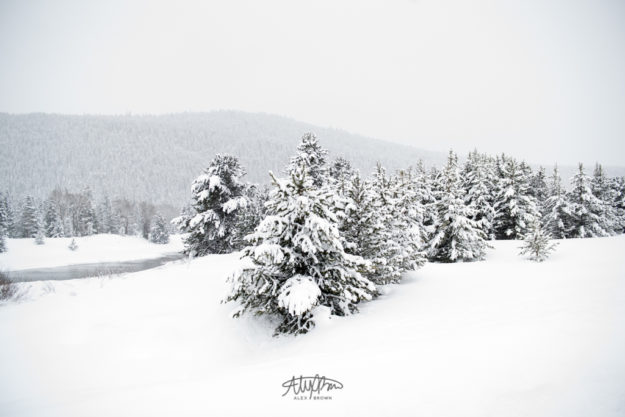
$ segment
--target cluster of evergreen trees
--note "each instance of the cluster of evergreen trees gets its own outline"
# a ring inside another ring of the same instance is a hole
[[[39,202],[29,195],[18,205],[12,203],[10,196],[6,193],[0,193],[0,252],[6,250],[5,238],[35,238],[37,244],[42,244],[44,238],[87,236],[99,233],[109,233],[125,235],[140,235],[156,243],[167,243],[169,239],[170,226],[163,216],[159,214],[153,204],[146,202],[137,203],[126,199],[116,199],[112,201],[106,196],[99,203],[94,204],[91,191],[87,189],[77,193],[72,193],[65,190],[55,189],[46,200]]]
[[[369,177],[364,177],[343,157],[328,164],[326,151],[312,134],[305,134],[287,168],[285,179],[270,173],[273,184],[271,191],[262,190],[241,180],[245,173],[237,158],[229,155],[217,155],[203,174],[193,182],[191,207],[174,221],[188,236],[185,249],[188,254],[226,253],[241,249],[252,265],[231,276],[232,289],[225,301],[237,301],[240,307],[235,316],[245,313],[277,315],[282,318],[276,333],[305,333],[313,327],[316,308],[321,307],[338,316],[355,312],[359,301],[373,299],[377,294],[376,286],[400,281],[402,272],[420,267],[427,259],[440,262],[483,260],[489,240],[531,238],[542,243],[549,234],[557,238],[606,236],[624,232],[625,224],[625,181],[621,178],[607,178],[598,164],[593,177],[587,176],[581,164],[568,192],[562,187],[557,168],[549,179],[542,168],[535,172],[526,164],[504,155],[493,157],[473,151],[462,165],[452,151],[444,168],[426,170],[422,163],[389,175],[381,165]]]

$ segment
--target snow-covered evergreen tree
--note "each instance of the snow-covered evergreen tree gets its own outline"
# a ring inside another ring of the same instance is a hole
[[[44,240],[44,232],[43,225],[39,225],[35,238],[35,244],[39,245],[43,245],[45,243]]]
[[[62,221],[57,202],[53,199],[48,199],[44,204],[44,214],[43,223],[44,233],[46,237],[53,238],[64,237],[63,229]]]
[[[233,241],[236,248],[242,248],[247,245],[246,236],[252,233],[260,223],[266,214],[265,204],[269,197],[269,191],[266,187],[262,187],[255,185],[247,184],[245,190],[245,196],[247,200],[246,207],[239,210],[237,215]]]
[[[438,219],[435,231],[429,243],[429,255],[432,260],[443,262],[470,261],[480,260],[484,258],[487,246],[485,234],[478,223],[473,218],[475,214],[472,208],[465,204],[465,198],[461,183],[456,155],[450,150],[447,165],[443,172],[440,193],[436,204]]]
[[[571,180],[572,188],[568,194],[571,210],[571,224],[570,237],[577,237],[581,238],[590,237],[597,237],[609,235],[608,227],[605,223],[605,219],[601,217],[604,213],[604,203],[593,194],[591,180],[585,172],[583,166],[580,162],[576,175]]]
[[[154,243],[161,244],[167,244],[169,241],[169,232],[166,220],[160,214],[156,214],[151,222],[151,227],[149,236],[149,240]]]
[[[96,212],[93,206],[91,190],[87,187],[82,192],[78,194],[74,214],[74,219],[73,223],[74,233],[79,236],[89,236],[97,233],[98,229]]]
[[[496,238],[501,239],[518,239],[525,235],[530,225],[536,220],[540,218],[536,201],[530,192],[530,177],[531,171],[525,163],[520,163],[503,155],[496,165],[499,173],[496,185],[496,193],[494,207],[496,212],[494,225]]]
[[[540,166],[537,172],[530,175],[530,180],[529,195],[535,199],[538,211],[542,217],[545,209],[544,206],[546,200],[549,196],[545,168]]]
[[[78,246],[74,238],[73,237],[68,247],[71,251],[76,251],[78,248]]]
[[[388,177],[384,168],[379,163],[371,182],[372,188],[375,198],[376,209],[381,219],[384,232],[379,249],[378,257],[384,259],[385,263],[377,267],[375,278],[375,282],[381,284],[396,283],[400,281],[403,272],[417,269],[425,263],[425,255],[422,250],[421,230],[418,220],[418,213],[408,211],[415,207],[410,204],[417,204],[413,194],[408,190],[401,190],[402,184],[407,186],[410,182],[409,178],[400,179],[396,177]]]
[[[349,161],[342,157],[338,157],[331,165],[328,171],[329,177],[337,191],[341,195],[345,195],[350,182],[355,173],[354,169]]]
[[[620,223],[614,202],[616,199],[616,193],[611,183],[611,179],[605,175],[602,165],[597,163],[594,172],[591,182],[591,189],[594,196],[602,203],[599,207],[600,212],[598,214],[601,221],[601,227],[607,234],[612,235],[617,234],[620,227]]]
[[[387,260],[384,252],[385,246],[391,234],[385,226],[383,211],[381,211],[371,184],[365,181],[356,173],[347,185],[345,196],[348,202],[345,207],[340,224],[340,232],[346,241],[345,252],[352,255],[360,256],[368,262],[367,268],[361,272],[374,283],[382,284],[388,282],[393,274],[387,273]]]
[[[33,197],[28,196],[24,199],[21,218],[20,224],[21,238],[34,238],[37,233],[39,225],[37,206]]]
[[[300,143],[297,148],[297,154],[291,160],[287,170],[288,174],[292,174],[300,169],[303,163],[315,187],[319,187],[326,183],[327,175],[326,158],[328,151],[319,145],[317,137],[314,133],[305,133],[301,139]]]
[[[179,227],[182,232],[189,234],[185,242],[185,253],[194,256],[201,256],[211,253],[228,253],[238,249],[237,245],[237,235],[233,232],[237,225],[237,215],[239,211],[247,206],[247,200],[244,193],[246,185],[240,180],[246,173],[237,158],[230,155],[218,154],[211,162],[205,172],[194,181],[192,187],[192,208],[193,212],[189,215],[179,217],[173,221]]]
[[[520,255],[528,255],[531,260],[538,262],[542,262],[548,258],[551,253],[555,250],[557,243],[551,243],[549,234],[544,230],[539,221],[535,221],[529,230],[520,249],[521,249]]]
[[[7,207],[4,203],[4,196],[0,192],[0,253],[7,251],[6,244],[6,238],[8,235],[9,229],[8,225],[9,219]]]
[[[569,236],[572,226],[572,217],[571,208],[565,191],[562,186],[558,168],[556,164],[549,180],[548,192],[548,196],[544,203],[543,222],[544,227],[547,233],[557,239],[563,239]]]
[[[464,198],[466,205],[470,207],[474,213],[472,217],[484,234],[489,240],[494,239],[494,225],[495,213],[493,197],[494,191],[494,173],[489,158],[485,155],[480,154],[475,150],[469,154],[463,170],[462,181],[462,187],[465,191]]]
[[[612,185],[614,192],[614,200],[613,205],[615,209],[617,218],[618,225],[619,225],[616,231],[618,233],[625,233],[625,177],[616,177],[618,178],[613,178]]]
[[[357,272],[366,264],[362,258],[345,253],[338,227],[338,220],[332,209],[336,195],[329,187],[316,188],[303,163],[300,168],[291,170],[290,178],[286,180],[277,179],[271,174],[275,186],[267,203],[268,215],[249,239],[252,244],[244,250],[244,255],[252,260],[254,266],[245,268],[230,277],[232,288],[225,301],[236,301],[241,306],[233,316],[237,317],[244,313],[268,314],[280,317],[281,321],[275,333],[307,333],[314,325],[314,310],[316,306],[327,306],[332,314],[342,316],[355,312],[357,303],[372,298],[376,291],[374,284]]]

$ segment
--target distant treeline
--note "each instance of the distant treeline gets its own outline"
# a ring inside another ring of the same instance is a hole
[[[50,238],[87,236],[100,233],[108,233],[124,235],[140,235],[148,240],[152,228],[160,219],[169,232],[169,221],[178,210],[170,205],[157,205],[144,201],[132,201],[125,198],[110,198],[106,196],[98,201],[94,201],[92,190],[87,188],[77,193],[58,188],[53,190],[45,200],[39,200],[29,195],[22,200],[14,201],[7,192],[0,193],[0,228],[5,236],[13,238],[33,238],[39,235]]]

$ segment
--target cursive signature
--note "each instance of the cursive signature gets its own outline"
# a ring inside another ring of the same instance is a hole
[[[321,394],[324,389],[329,392],[329,391],[343,388],[343,384],[336,380],[327,378],[323,376],[320,377],[317,373],[315,376],[305,376],[293,377],[282,384],[282,387],[286,388],[286,390],[282,396],[286,396],[292,389],[294,395],[300,395],[309,393],[309,398],[312,398],[313,394]]]

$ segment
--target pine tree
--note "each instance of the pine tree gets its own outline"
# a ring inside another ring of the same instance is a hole
[[[45,243],[44,240],[44,230],[42,225],[39,225],[35,238],[35,244],[39,245],[43,245]]]
[[[535,199],[530,194],[529,175],[531,171],[527,165],[506,157],[502,155],[496,166],[499,173],[496,186],[496,193],[494,207],[496,212],[494,225],[496,238],[501,239],[518,239],[525,235],[530,225],[540,217]]]
[[[472,220],[476,222],[479,228],[483,231],[485,236],[490,240],[494,239],[494,227],[495,213],[493,197],[494,191],[494,173],[487,156],[479,154],[476,150],[469,154],[464,167],[462,179],[462,187],[466,193],[464,198],[466,205],[470,207],[473,212]]]
[[[169,233],[165,219],[160,215],[156,214],[151,222],[151,227],[149,237],[150,241],[154,243],[161,244],[167,244],[169,241]]]
[[[349,161],[342,157],[338,157],[331,165],[328,171],[330,181],[331,181],[339,194],[345,196],[348,185],[355,174],[355,171],[351,165]]]
[[[269,190],[265,187],[262,188],[256,185],[247,184],[245,188],[245,196],[247,200],[247,206],[238,211],[233,233],[234,235],[233,241],[236,248],[242,248],[246,246],[247,242],[245,239],[247,235],[253,233],[256,228],[260,223],[266,214],[265,204],[269,197]]]
[[[551,253],[555,250],[557,243],[551,243],[549,234],[543,230],[543,229],[539,221],[535,221],[526,236],[522,245],[520,255],[529,255],[530,259],[537,262],[542,262],[548,258]]]
[[[598,213],[601,227],[607,234],[612,235],[616,234],[619,229],[620,223],[614,202],[616,199],[616,194],[611,184],[610,180],[605,174],[601,165],[597,163],[594,172],[591,182],[591,189],[594,196],[601,202]]]
[[[300,143],[297,148],[297,154],[292,158],[286,172],[292,175],[295,172],[299,170],[302,165],[306,168],[309,176],[312,180],[314,186],[319,187],[325,184],[327,171],[326,165],[326,158],[328,151],[319,145],[317,137],[314,133],[307,133],[303,135]]]
[[[421,249],[423,244],[421,240],[421,230],[417,220],[417,213],[408,213],[409,202],[414,202],[413,196],[404,195],[399,189],[402,182],[397,178],[389,178],[386,174],[386,170],[378,164],[371,183],[375,198],[376,209],[381,217],[384,234],[380,244],[378,257],[385,260],[384,265],[378,265],[374,281],[378,284],[396,283],[400,281],[403,272],[417,269],[425,263],[425,256]]]
[[[384,217],[379,205],[376,201],[376,196],[370,183],[363,181],[357,172],[347,185],[345,196],[348,202],[345,206],[344,215],[340,220],[340,233],[346,240],[345,252],[351,255],[360,256],[368,262],[367,268],[360,272],[374,283],[383,284],[391,281],[394,274],[387,272],[387,260],[385,256],[384,249],[390,234],[384,223]]]
[[[44,233],[46,237],[53,238],[63,237],[63,226],[57,202],[53,199],[48,199],[44,204],[44,214],[43,223]]]
[[[608,236],[609,232],[606,228],[604,221],[601,217],[604,213],[604,203],[593,194],[592,189],[591,181],[584,171],[583,164],[579,163],[577,174],[571,179],[572,189],[568,194],[571,210],[571,224],[570,237],[580,237],[578,238]]]
[[[429,253],[432,260],[443,262],[471,261],[484,259],[486,244],[486,236],[477,221],[473,220],[474,213],[473,209],[465,204],[457,163],[457,156],[450,150],[446,167],[443,173],[440,194],[436,204],[438,217],[436,230],[429,243]]]
[[[237,244],[237,236],[234,232],[237,224],[237,215],[240,210],[245,208],[248,202],[244,195],[245,187],[240,178],[246,174],[236,157],[218,154],[211,162],[205,172],[194,181],[192,187],[192,213],[188,216],[182,216],[174,220],[182,232],[189,234],[185,242],[185,253],[195,256],[203,256],[209,253],[228,253],[238,249]]]
[[[7,251],[6,244],[6,237],[8,234],[8,217],[7,208],[3,202],[4,197],[0,192],[0,253]]]
[[[327,306],[332,314],[342,316],[355,312],[357,303],[372,298],[376,291],[375,286],[358,272],[365,262],[362,258],[345,253],[338,227],[338,220],[332,210],[335,195],[329,187],[316,188],[306,166],[302,165],[299,169],[292,170],[289,180],[279,180],[272,175],[274,187],[267,205],[269,215],[264,219],[250,238],[251,245],[242,252],[254,263],[253,267],[243,269],[230,277],[231,291],[225,301],[237,301],[241,305],[234,317],[246,313],[275,315],[282,320],[276,329],[276,333],[307,333],[314,325],[314,310],[316,306]]]
[[[540,166],[537,172],[530,176],[530,180],[529,195],[535,199],[538,211],[543,217],[545,208],[545,202],[549,195],[547,184],[545,168]]]
[[[37,234],[39,222],[36,204],[32,196],[27,196],[24,200],[21,219],[20,223],[21,237],[24,238],[34,238]]]
[[[543,224],[547,233],[557,239],[563,239],[570,235],[572,224],[572,217],[571,208],[564,189],[563,190],[557,164],[550,179],[548,190],[548,197],[545,201],[544,205]]]
[[[78,248],[78,246],[74,238],[73,237],[68,247],[71,251],[76,251]]]
[[[618,178],[613,178],[612,185],[614,197],[613,207],[615,208],[618,225],[616,232],[619,233],[625,233],[625,177],[616,177]]]

